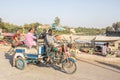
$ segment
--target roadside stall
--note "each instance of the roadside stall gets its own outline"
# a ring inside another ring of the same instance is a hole
[[[102,47],[103,47],[105,43],[109,43],[109,46],[111,50],[111,52],[114,52],[120,50],[120,37],[115,37],[101,36],[97,36],[92,40],[94,44],[94,50],[97,52],[99,52],[99,54],[103,54],[101,53],[102,51]]]

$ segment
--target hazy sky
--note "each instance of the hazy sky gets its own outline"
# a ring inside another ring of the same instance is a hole
[[[43,24],[51,24],[53,23],[56,16],[58,16],[59,17],[61,21],[61,25],[65,25],[73,27],[77,27],[81,26],[86,27],[105,27],[110,26],[115,22],[116,22],[120,21],[120,0],[0,0],[0,17],[4,20],[2,21],[8,22],[19,25],[22,25],[26,23],[39,22]]]

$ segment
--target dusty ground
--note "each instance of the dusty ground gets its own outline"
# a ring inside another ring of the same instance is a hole
[[[78,60],[82,60],[90,62],[102,62],[108,64],[109,64],[120,67],[120,57],[109,56],[105,57],[104,57],[100,55],[93,55],[85,53],[83,53],[76,55],[76,56]]]
[[[74,74],[70,75],[62,72],[59,68],[51,67],[47,67],[43,65],[36,65],[30,64],[25,68],[27,69],[21,70],[20,70],[16,68],[11,66],[12,60],[12,56],[9,55],[5,53],[9,48],[8,46],[4,47],[0,47],[0,52],[1,50],[0,55],[0,80],[120,80],[120,67],[114,65],[109,62],[110,63],[106,63],[107,58],[100,57],[95,55],[96,56],[92,55],[86,55],[82,54],[80,57],[79,61],[77,61],[77,70]],[[99,60],[97,61],[92,59],[94,59],[96,58]],[[109,60],[107,61],[111,61],[113,60]],[[92,57],[94,56],[95,58]],[[116,59],[115,57],[114,59]]]

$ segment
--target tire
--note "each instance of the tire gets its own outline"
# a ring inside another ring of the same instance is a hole
[[[62,64],[62,69],[63,69],[65,73],[70,74],[72,74],[76,72],[77,68],[76,63],[70,60],[65,60]],[[73,68],[73,69],[72,70],[72,68]]]
[[[26,63],[24,59],[22,58],[17,58],[15,62],[15,66],[19,69],[21,70],[25,69],[26,65]]]

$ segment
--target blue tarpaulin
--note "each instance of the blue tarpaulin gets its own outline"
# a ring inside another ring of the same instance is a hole
[[[52,28],[56,30],[61,31],[65,30],[65,29],[61,27],[57,27],[57,26],[54,22],[52,25]]]
[[[55,27],[55,30],[61,31],[66,30],[64,28],[60,27]]]

